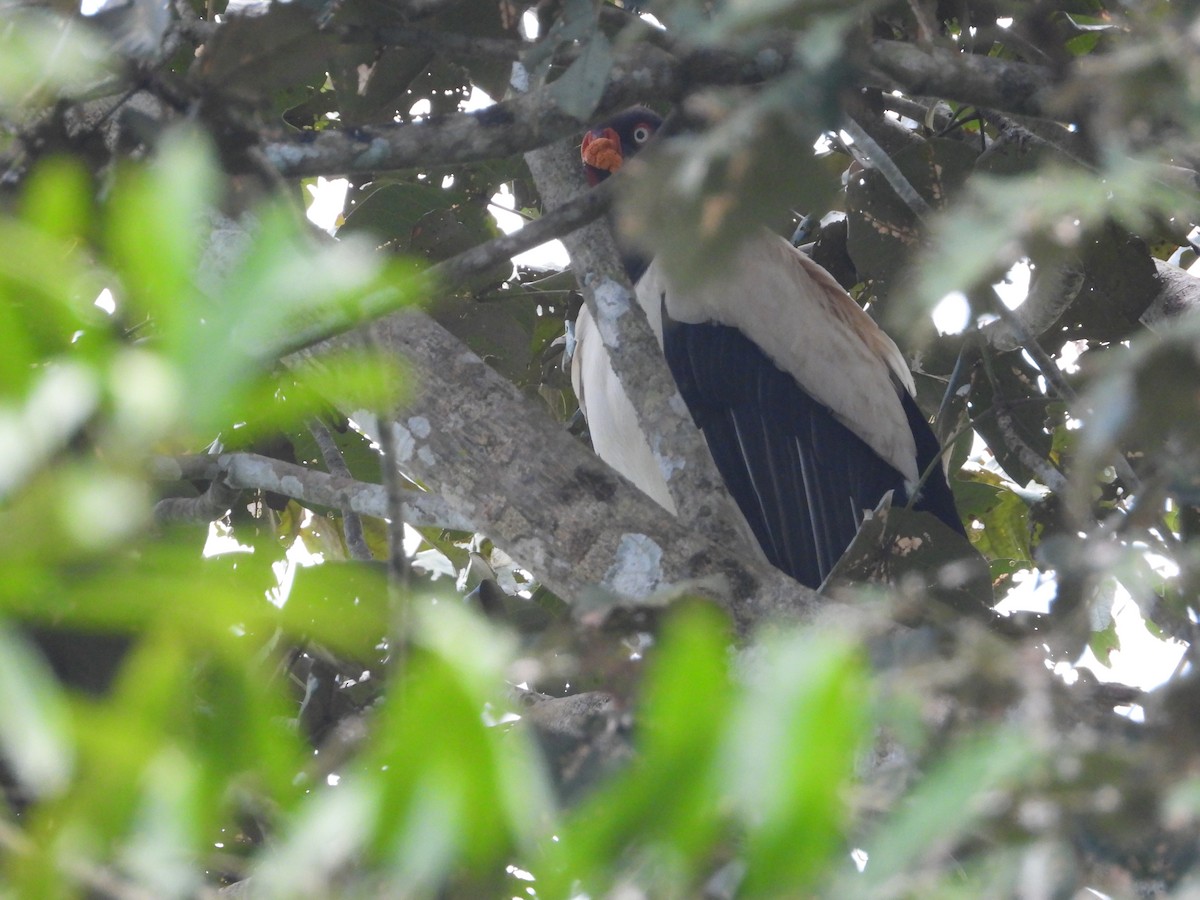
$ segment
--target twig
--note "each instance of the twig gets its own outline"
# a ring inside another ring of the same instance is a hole
[[[1015,425],[1010,413],[1003,405],[998,403],[995,412],[998,425],[1010,449],[1017,455],[1021,462],[1037,475],[1040,480],[1054,493],[1060,494],[1066,491],[1068,482],[1064,474],[1032,449],[1017,432]]]
[[[873,169],[879,172],[899,198],[913,213],[918,220],[924,221],[934,212],[900,170],[891,158],[857,121],[850,117],[846,117],[844,127],[853,139],[856,157],[867,168]]]
[[[348,479],[353,478],[342,454],[329,431],[321,421],[314,419],[309,422],[309,430],[315,441],[326,467],[332,475]],[[373,557],[365,539],[360,515],[351,509],[342,509],[343,531],[350,557],[358,561],[371,561]]]
[[[578,229],[596,220],[612,206],[617,179],[608,179],[599,186],[576,197],[526,224],[518,231],[493,239],[462,252],[432,267],[426,272],[426,276],[444,289],[460,285],[479,273],[487,271],[500,262]]]
[[[1006,445],[1017,455],[1021,462],[1042,479],[1042,483],[1057,493],[1067,489],[1067,480],[1065,475],[1033,450],[1017,432],[1001,391],[999,383],[994,371],[990,354],[985,349],[981,356],[988,379],[991,384],[994,396],[992,411],[995,415]]]

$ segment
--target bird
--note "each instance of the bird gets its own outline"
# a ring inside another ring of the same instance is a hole
[[[960,535],[966,537],[941,460],[942,447],[916,403],[913,377],[899,348],[828,272],[785,239],[764,228],[746,237],[722,271],[696,285],[679,286],[658,260],[629,256],[625,261],[638,300],[657,338],[677,387],[751,533],[769,562],[809,588],[820,587],[854,537],[863,518],[891,490],[894,503],[931,513]],[[666,509],[676,512],[666,482],[638,425],[632,404],[614,373],[593,318],[585,305],[576,321],[572,381],[598,455]],[[664,120],[652,110],[636,106],[585,132],[581,142],[581,163],[592,187],[616,172],[652,139]]]

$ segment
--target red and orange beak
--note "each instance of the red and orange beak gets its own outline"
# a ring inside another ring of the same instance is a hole
[[[581,143],[581,154],[588,180],[593,186],[609,175],[619,170],[624,161],[620,138],[613,128],[606,128],[586,132]]]

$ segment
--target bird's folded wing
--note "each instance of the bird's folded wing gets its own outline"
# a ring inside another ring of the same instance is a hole
[[[903,495],[905,477],[804,389],[738,329],[725,325],[680,323],[664,315],[664,351],[680,391],[705,435],[718,468],[771,562],[808,586],[818,586],[855,535],[863,510],[872,509],[889,489]]]
[[[657,259],[637,284],[637,295],[648,315],[660,308],[677,323],[695,324],[714,322],[731,326],[744,335],[781,369],[789,373],[801,388],[913,484],[917,479],[916,444],[899,394],[912,391],[912,377],[897,346],[847,294],[828,273],[781,238],[765,230],[745,242],[724,269],[687,290],[675,288]]]

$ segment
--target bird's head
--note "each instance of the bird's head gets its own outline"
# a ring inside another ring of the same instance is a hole
[[[662,123],[662,117],[645,107],[634,107],[623,112],[585,133],[581,143],[581,157],[588,182],[594,187],[620,168],[626,159],[637,153],[640,148],[651,139]]]

